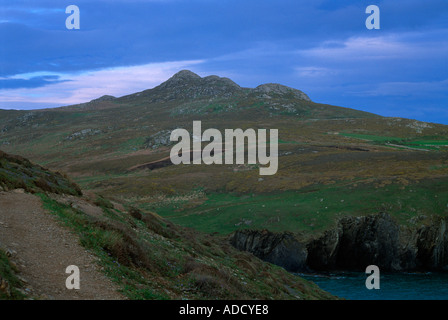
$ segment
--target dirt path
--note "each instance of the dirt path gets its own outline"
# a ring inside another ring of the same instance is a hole
[[[26,281],[25,291],[29,292],[32,297],[43,299],[70,300],[76,299],[83,300],[107,300],[124,299],[124,297],[116,291],[116,287],[100,270],[100,266],[96,263],[97,259],[79,244],[77,236],[58,224],[55,218],[43,209],[39,198],[31,194],[21,193],[15,192],[0,192],[0,246],[9,250],[12,254],[10,259],[18,268],[20,277]],[[80,271],[80,289],[68,290],[65,285],[68,275],[64,272],[69,265],[77,265]]]
[[[419,148],[415,148],[401,145],[386,143],[385,145],[388,146],[397,147],[399,148],[412,150],[419,151],[424,151],[428,152],[431,150]]]

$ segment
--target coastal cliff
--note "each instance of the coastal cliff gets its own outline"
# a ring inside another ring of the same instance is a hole
[[[230,243],[239,250],[249,251],[261,259],[283,267],[287,270],[293,272],[344,270],[362,271],[370,264],[376,265],[385,271],[448,271],[448,243],[447,218],[437,217],[416,222],[411,226],[401,226],[386,212],[373,215],[358,217],[346,217],[340,220],[335,228],[325,231],[322,235],[307,241],[299,240],[293,233],[273,233],[266,230],[240,230],[233,233],[230,237]]]
[[[307,251],[306,246],[297,240],[292,233],[285,232],[283,233],[273,233],[266,230],[259,231],[257,230],[243,230],[235,233],[230,239],[230,243],[236,248],[243,251],[248,251],[263,260],[280,266],[289,271],[294,272],[304,271],[308,269],[306,265]]]

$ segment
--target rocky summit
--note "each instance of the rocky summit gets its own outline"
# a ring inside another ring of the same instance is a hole
[[[309,97],[302,91],[278,84],[272,83],[260,85],[255,88],[245,88],[241,87],[229,78],[213,75],[202,77],[191,71],[187,70],[181,70],[175,74],[170,78],[155,88],[146,90],[139,93],[133,94],[125,97],[126,99],[147,98],[151,102],[200,99],[207,98],[223,98],[256,96],[269,99],[273,96],[286,96],[300,100],[311,101]]]

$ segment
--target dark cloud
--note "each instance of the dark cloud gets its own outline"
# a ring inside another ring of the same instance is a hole
[[[50,84],[54,84],[68,81],[70,80],[57,80],[60,78],[57,76],[50,75],[48,76],[41,76],[33,77],[29,79],[11,78],[4,79],[0,79],[0,89],[7,89],[16,88],[14,89],[23,88],[35,88],[45,86]]]

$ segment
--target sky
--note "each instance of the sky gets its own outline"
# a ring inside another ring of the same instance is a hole
[[[90,101],[103,95],[121,96],[155,87],[180,70],[188,69],[202,76],[217,75],[230,78],[242,87],[253,87],[265,83],[279,83],[304,91],[313,101],[363,110],[386,116],[403,117],[424,121],[448,124],[448,0],[179,0],[0,0],[0,109],[31,109],[63,106]],[[380,11],[380,29],[366,29],[366,8],[370,5],[377,5]],[[71,15],[65,11],[68,5],[77,5],[80,12],[80,29],[66,29],[66,19]]]

